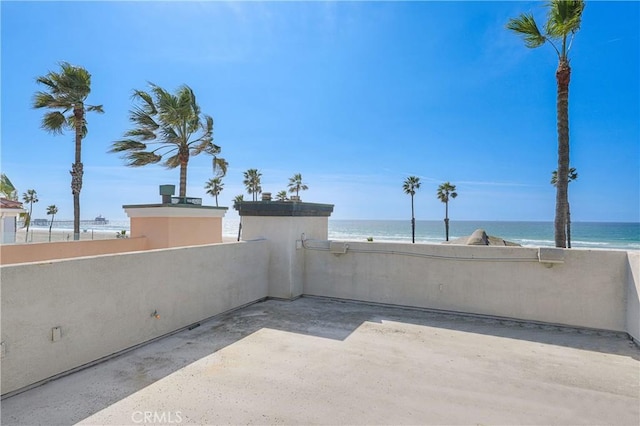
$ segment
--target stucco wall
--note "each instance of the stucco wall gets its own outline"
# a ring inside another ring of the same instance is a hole
[[[628,276],[626,315],[627,332],[638,342],[640,342],[640,252],[628,252],[628,265],[627,270]]]
[[[301,245],[297,245],[296,241],[300,241],[303,233],[306,238],[326,238],[328,233],[328,217],[302,217],[242,216],[242,240],[267,239],[269,246],[269,296],[279,298],[294,298],[301,295],[303,291],[303,280],[304,252]]]
[[[152,249],[207,244],[218,243],[222,242],[222,217],[130,217],[131,237],[145,236],[148,241],[148,248]]]
[[[4,355],[2,359],[2,394],[12,391],[215,315],[267,296],[267,241],[257,241],[157,250],[37,263],[1,266],[0,271],[2,283],[1,316]],[[61,327],[61,339],[52,342],[53,327]],[[156,309],[161,318],[151,317]]]
[[[82,256],[92,256],[104,254],[119,253],[146,250],[148,247],[146,237],[140,237],[138,238],[112,239],[100,240],[55,242],[3,245],[0,246],[0,264],[5,265],[10,264],[23,263],[56,259],[65,259],[74,258]]]
[[[328,251],[329,243],[325,241],[307,241],[305,253],[305,294],[498,316],[611,330],[626,331],[629,319],[626,313],[628,278],[627,253],[622,251],[564,250],[565,263],[549,267],[537,261],[537,249],[529,248],[453,246],[350,242],[347,254],[333,254]]]

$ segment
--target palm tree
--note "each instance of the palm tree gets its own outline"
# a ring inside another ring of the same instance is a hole
[[[247,192],[253,196],[253,201],[257,201],[257,196],[262,192],[261,183],[261,178],[262,174],[256,169],[248,169],[244,174],[244,179],[243,183],[247,190]]]
[[[227,162],[217,156],[222,149],[213,143],[213,117],[202,114],[194,93],[186,84],[178,88],[175,95],[152,83],[150,92],[134,90],[133,99],[138,103],[129,113],[129,118],[135,127],[124,134],[125,139],[112,143],[111,153],[122,152],[128,166],[139,167],[161,162],[168,169],[180,168],[179,197],[186,197],[187,169],[190,157],[204,152],[212,156],[214,171],[221,169],[223,176],[226,171]]]
[[[17,200],[18,196],[17,197],[17,192],[14,186],[7,176],[3,172],[0,176],[0,195],[7,199],[12,200]]]
[[[58,213],[58,209],[56,205],[51,205],[47,207],[47,209],[46,214],[52,216],[50,225],[49,230],[49,242],[51,242],[51,237],[52,227],[55,215]]]
[[[205,185],[206,193],[211,195],[211,196],[215,197],[216,207],[218,207],[218,196],[223,189],[224,185],[222,182],[221,177],[216,177],[209,180]]]
[[[244,196],[241,194],[234,197],[234,207],[235,205],[237,210],[238,208],[238,204],[242,203],[244,200]],[[242,228],[242,216],[240,216],[239,227],[238,232],[237,241],[240,241]]]
[[[287,201],[287,192],[286,190],[282,190],[277,193],[276,197],[278,201]]]
[[[290,193],[294,193],[296,194],[296,198],[299,199],[299,191],[307,190],[308,186],[302,182],[302,177],[300,173],[296,173],[293,177],[289,178],[288,188]]]
[[[551,0],[548,4],[548,14],[543,34],[539,29],[532,14],[522,14],[517,18],[510,19],[507,25],[507,29],[514,31],[523,37],[526,47],[531,48],[536,48],[548,42],[553,48],[557,54],[559,63],[556,71],[557,89],[557,102],[558,166],[556,170],[558,171],[555,217],[555,247],[566,247],[566,224],[568,200],[569,152],[569,133],[568,100],[571,69],[568,55],[575,35],[580,28],[582,15],[585,5],[584,0]]]
[[[72,65],[64,61],[60,65],[60,72],[50,71],[47,75],[36,78],[36,82],[45,86],[45,91],[39,91],[34,94],[33,108],[46,108],[53,111],[46,112],[42,120],[42,128],[53,134],[62,134],[64,130],[73,130],[75,134],[75,158],[70,172],[71,176],[71,186],[74,208],[74,240],[78,240],[80,236],[80,196],[83,180],[83,165],[81,157],[81,150],[82,140],[87,134],[86,112],[104,113],[102,105],[89,105],[84,104],[91,90],[91,74],[82,67]]]
[[[411,197],[411,211],[412,219],[411,217],[412,233],[412,243],[415,243],[415,228],[414,205],[414,197],[416,190],[420,188],[420,183],[419,178],[414,176],[410,176],[404,181],[403,186],[403,190],[405,194],[409,194]]]
[[[32,217],[32,208],[33,204],[39,202],[36,191],[30,188],[27,192],[23,193],[23,202],[29,204],[29,211],[25,218],[26,233],[25,238],[25,242],[29,241],[28,240],[28,234],[30,225],[30,221]]]
[[[566,219],[566,230],[567,244],[567,248],[571,248],[571,228],[570,209],[570,205],[567,200]],[[569,183],[579,178],[575,168],[572,167],[569,169],[568,182]],[[551,184],[557,187],[558,178],[557,171],[552,172]]]
[[[449,241],[449,228],[448,207],[448,203],[450,199],[454,199],[457,197],[456,186],[449,183],[451,182],[446,182],[438,186],[437,197],[441,202],[445,203],[445,220],[444,218],[445,225],[445,229],[446,241]]]

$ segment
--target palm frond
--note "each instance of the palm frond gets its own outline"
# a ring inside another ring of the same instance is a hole
[[[128,131],[123,135],[126,137],[133,137],[138,139],[141,141],[151,141],[156,139],[156,135],[153,131],[146,128],[136,128]]]
[[[140,100],[143,106],[140,109],[146,114],[150,116],[157,114],[157,111],[153,99],[151,95],[144,91],[138,90],[134,90],[132,97],[135,100]]]
[[[55,134],[61,134],[66,127],[70,127],[66,117],[61,112],[57,111],[52,111],[46,113],[43,118],[41,127],[46,131]]]
[[[540,31],[532,14],[523,13],[517,18],[511,18],[505,27],[510,30],[515,32],[522,36],[526,46],[529,48],[536,48],[544,44],[546,40],[546,38]]]
[[[71,109],[72,105],[61,101],[58,97],[56,97],[49,93],[39,91],[35,93],[32,104],[33,108],[54,108]]]
[[[146,144],[132,139],[127,139],[123,140],[117,141],[112,144],[112,148],[107,152],[114,153],[128,151],[141,151],[147,148]]]
[[[213,170],[217,177],[221,177],[220,178],[225,176],[227,172],[229,163],[224,159],[223,158],[219,158],[214,156],[212,162]]]
[[[139,167],[160,162],[163,157],[152,152],[142,151],[133,151],[125,155],[124,158],[127,162],[127,165],[133,167]]]
[[[104,113],[103,106],[101,105],[88,105],[87,107],[87,111],[100,113]]]
[[[580,0],[553,0],[548,3],[548,18],[546,26],[546,32],[551,36],[559,39],[563,38],[572,33],[577,32],[580,28],[582,15],[585,5],[584,1]]]
[[[180,166],[180,157],[179,153],[176,154],[172,156],[171,156],[165,160],[163,164],[166,168],[171,169],[175,168],[179,166]]]

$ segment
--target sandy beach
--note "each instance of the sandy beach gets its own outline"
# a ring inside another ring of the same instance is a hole
[[[34,243],[49,242],[49,230],[41,228],[30,228],[28,234],[28,238],[25,242],[26,229],[20,228],[16,234],[16,244],[27,243]],[[92,230],[90,229],[80,233],[80,240],[84,241],[89,240],[96,240],[115,239],[118,232],[112,230],[108,231],[104,230]],[[51,242],[73,241],[73,230],[69,229],[57,229],[53,228],[51,232]],[[223,242],[232,242],[237,241],[235,237],[223,235]],[[128,230],[126,236],[130,236],[129,231]]]
[[[49,230],[41,228],[30,228],[28,232],[28,237],[25,241],[26,233],[26,229],[20,227],[16,234],[16,243],[26,243],[49,242]],[[115,239],[117,231],[90,230],[84,231],[81,230],[80,236],[80,240],[94,240]],[[51,242],[69,241],[73,241],[73,229],[57,229],[53,228],[51,232]]]

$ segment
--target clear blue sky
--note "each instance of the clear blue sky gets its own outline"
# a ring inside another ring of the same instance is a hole
[[[57,68],[60,60],[83,66],[92,74],[92,90],[87,103],[104,105],[105,115],[88,115],[89,134],[83,143],[84,181],[81,202],[83,220],[102,214],[110,219],[126,219],[122,205],[159,202],[158,184],[178,184],[179,172],[156,165],[128,169],[119,155],[106,153],[127,129],[132,89],[145,89],[148,80],[172,91],[183,83],[193,88],[203,112],[215,117],[215,140],[230,165],[219,204],[231,207],[233,197],[244,192],[242,172],[252,167],[261,170],[263,190],[275,193],[286,188],[289,176],[300,172],[310,189],[300,195],[304,201],[335,204],[334,219],[405,219],[410,217],[410,197],[401,191],[406,176],[419,175],[423,185],[415,197],[417,219],[442,219],[445,207],[436,199],[437,186],[445,180],[457,185],[459,197],[450,204],[451,220],[554,220],[555,191],[548,181],[557,164],[555,53],[550,45],[528,50],[519,38],[504,28],[509,18],[529,11],[544,21],[544,7],[538,2],[1,2],[2,168],[21,193],[35,188],[41,201],[34,206],[34,218],[45,217],[46,205],[57,204],[60,219],[73,217],[69,170],[73,159],[73,133],[54,136],[39,129],[43,111],[30,109],[37,77]],[[571,217],[576,221],[640,221],[639,2],[588,2],[571,53],[572,77],[570,92],[571,165],[578,169],[579,179],[570,185]],[[214,199],[205,194],[204,184],[212,175],[210,158],[203,155],[190,160],[187,193],[212,205]]]

